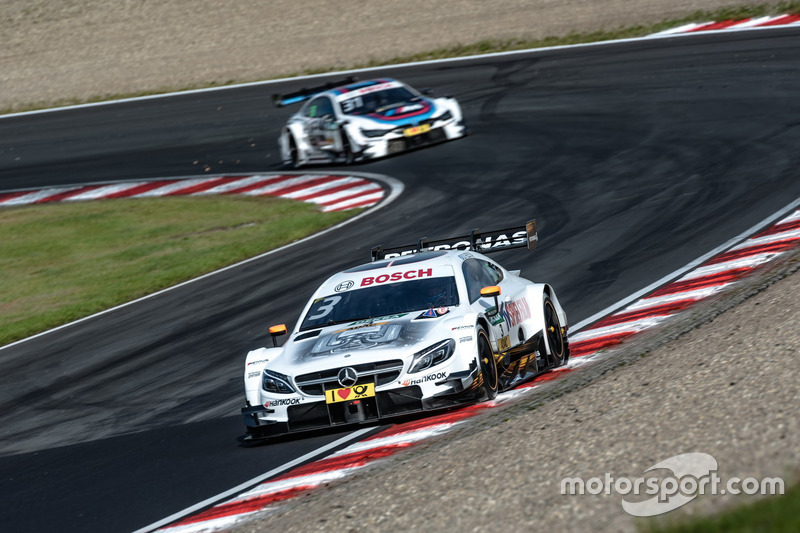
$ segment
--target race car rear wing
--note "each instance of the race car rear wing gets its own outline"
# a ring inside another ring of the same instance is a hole
[[[377,246],[371,249],[372,261],[408,255],[419,252],[443,250],[456,250],[473,251],[481,253],[489,253],[524,247],[533,250],[538,243],[538,235],[536,220],[530,220],[526,225],[481,233],[477,228],[472,230],[471,235],[435,241],[430,241],[425,237],[421,238],[416,245],[387,248]]]
[[[355,77],[349,77],[342,80],[332,81],[320,86],[308,88],[304,88],[298,91],[284,95],[280,94],[273,94],[272,98],[275,106],[280,107],[293,104],[307,100],[317,94],[340,86],[352,84],[359,79]]]

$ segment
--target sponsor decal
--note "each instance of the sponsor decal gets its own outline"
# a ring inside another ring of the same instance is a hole
[[[421,314],[418,318],[420,319],[425,318],[438,318],[447,314],[450,312],[450,309],[446,307],[441,307],[436,309],[430,309]]]
[[[468,324],[469,325],[465,325],[454,327],[451,328],[451,331],[454,331],[467,329],[471,329],[475,326],[474,325]]]
[[[350,280],[349,280],[342,282],[337,285],[334,290],[337,292],[340,292],[348,290],[354,286],[354,282]]]
[[[357,385],[350,387],[328,390],[325,393],[327,404],[336,403],[347,401],[351,401],[375,396],[374,383],[366,383],[368,384]]]
[[[514,301],[501,303],[500,309],[500,313],[510,325],[512,328],[531,317],[531,314],[529,306],[525,298]]]
[[[249,372],[247,378],[248,376],[248,379],[260,376],[261,374],[261,372],[257,371],[253,372]]]
[[[407,379],[402,382],[402,386],[411,386],[420,384],[432,381],[438,381],[444,379],[448,376],[448,372],[439,372],[434,374],[430,374],[418,379]]]
[[[501,324],[505,320],[502,312],[497,313],[497,307],[493,306],[486,309],[486,316],[489,318],[492,325],[496,325]]]
[[[508,350],[510,347],[510,341],[508,336],[504,336],[504,337],[499,338],[497,342],[499,351],[503,352]]]
[[[473,338],[472,336],[464,336],[466,337],[461,337],[459,340],[460,343],[472,342]]]
[[[264,406],[268,408],[271,407],[280,407],[287,406],[296,405],[300,403],[300,398],[295,397],[293,398],[285,398],[279,399],[269,400],[264,403]]]
[[[373,348],[396,340],[404,327],[400,324],[392,324],[388,322],[365,324],[345,329],[328,336],[322,336],[311,350],[312,354],[327,352],[339,352]]]
[[[469,259],[474,257],[473,254],[472,254],[468,252],[465,252],[457,256],[463,260]]]
[[[501,234],[496,237],[492,243],[492,236],[483,237],[477,244],[476,242],[478,250],[483,250],[495,248],[500,248],[518,244],[523,244],[527,242],[527,231],[517,231],[509,238],[506,234]]]
[[[353,92],[360,95],[383,90],[399,86],[399,84],[394,82],[387,82],[379,84],[361,88],[354,91]]]
[[[266,359],[261,359],[263,360],[258,360],[252,361],[247,363],[247,366],[258,364],[266,363],[270,360]]]
[[[333,334],[337,334],[356,330],[360,330],[365,328],[375,328],[374,331],[377,331],[380,329],[377,327],[390,323],[387,321],[385,322],[378,322],[363,324],[334,331]],[[370,329],[371,332],[374,329]]]
[[[425,277],[433,277],[433,269],[431,268],[425,269],[411,270],[403,272],[395,272],[391,274],[382,274],[374,277],[368,276],[362,279],[360,286],[366,286],[376,284],[380,284],[392,281],[396,281],[407,280]]]
[[[386,323],[389,321],[401,318],[407,315],[409,313],[401,313],[399,314],[387,315],[379,317],[374,317],[353,322],[348,325],[352,330],[352,326],[357,326],[378,325],[377,322]]]

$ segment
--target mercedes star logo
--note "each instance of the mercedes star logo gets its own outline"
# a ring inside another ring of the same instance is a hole
[[[351,367],[344,367],[339,371],[337,376],[339,384],[343,387],[350,387],[356,384],[358,376],[355,370]]]

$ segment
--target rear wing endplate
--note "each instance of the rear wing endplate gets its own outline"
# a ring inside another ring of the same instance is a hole
[[[332,81],[319,86],[308,88],[304,88],[296,92],[284,94],[273,94],[272,98],[274,106],[281,107],[297,103],[307,100],[319,93],[338,87],[351,84],[359,80],[355,77],[349,77],[342,80]]]
[[[378,246],[371,249],[372,261],[403,256],[421,252],[444,250],[456,250],[473,251],[481,253],[490,253],[524,247],[532,251],[538,244],[538,234],[536,220],[531,220],[525,224],[527,225],[485,232],[480,232],[476,227],[469,235],[434,241],[430,241],[424,236],[414,245],[386,248]]]

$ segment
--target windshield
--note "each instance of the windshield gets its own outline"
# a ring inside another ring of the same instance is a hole
[[[451,276],[409,281],[374,286],[346,292],[329,295],[315,300],[306,315],[300,327],[301,331],[322,326],[433,308],[455,306],[459,304],[455,278]]]
[[[356,115],[363,115],[385,110],[386,109],[409,102],[417,101],[420,97],[404,87],[397,87],[389,89],[368,93],[343,100],[340,102],[342,110],[345,114]]]

